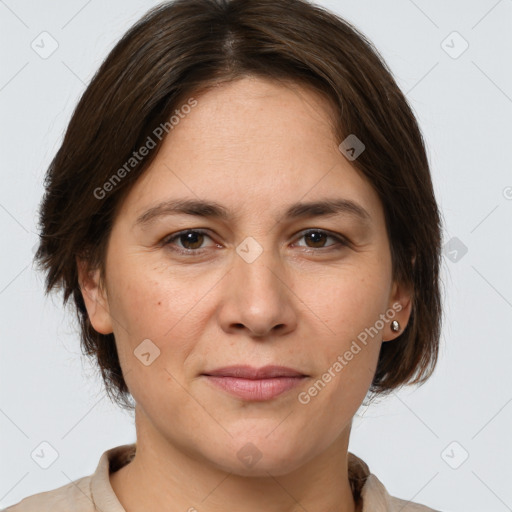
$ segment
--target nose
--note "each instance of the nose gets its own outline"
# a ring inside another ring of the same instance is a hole
[[[248,335],[261,339],[289,333],[296,328],[297,320],[297,304],[298,300],[291,289],[290,278],[282,264],[268,251],[263,251],[255,261],[250,262],[236,254],[231,268],[224,281],[224,287],[218,313],[219,322],[224,331],[230,333],[238,333],[246,331]]]

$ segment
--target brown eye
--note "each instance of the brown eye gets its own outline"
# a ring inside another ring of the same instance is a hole
[[[185,249],[199,249],[204,239],[204,235],[201,233],[191,231],[184,234],[182,234],[178,237],[180,241]]]
[[[317,249],[329,248],[338,245],[346,246],[348,244],[343,237],[332,234],[323,230],[310,230],[302,234],[301,238],[304,238],[306,241],[306,245],[302,247]],[[336,241],[336,243],[325,245],[328,239],[332,239]]]
[[[306,240],[310,240],[312,245],[310,245],[311,247],[316,248],[323,247],[328,236],[325,233],[321,232],[311,232],[304,235],[304,236]]]
[[[205,239],[210,238],[206,233],[201,230],[187,230],[175,234],[166,239],[163,243],[164,246],[168,246],[178,251],[185,252],[201,252],[202,247]],[[180,242],[177,245],[176,242]]]

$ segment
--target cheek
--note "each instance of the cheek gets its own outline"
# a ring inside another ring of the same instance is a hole
[[[340,340],[350,340],[355,338],[362,332],[374,325],[386,308],[388,299],[389,280],[384,269],[368,265],[364,266],[345,266],[341,271],[317,278],[301,285],[297,289],[297,293],[308,307],[316,314],[327,337],[339,348]]]
[[[169,269],[147,264],[142,256],[137,258],[124,258],[112,263],[110,270],[109,289],[109,305],[113,323],[117,349],[127,384],[134,397],[144,400],[143,396],[158,396],[161,392],[168,396],[177,396],[180,392],[179,382],[183,382],[187,360],[201,338],[208,315],[204,308],[209,304],[207,292],[212,289],[218,280],[218,276],[206,276],[202,279],[193,279],[175,274],[170,276]]]
[[[201,299],[204,294],[205,282],[199,286],[194,280],[185,280],[168,272],[167,273],[153,263],[145,261],[150,259],[142,254],[140,257],[114,262],[110,271],[109,304],[110,312],[114,322],[117,326],[115,333],[129,338],[131,344],[137,344],[144,339],[148,338],[162,344],[178,323],[189,317],[194,315],[194,307]]]
[[[380,315],[386,311],[389,283],[384,269],[369,265],[364,268],[346,267],[335,275],[317,280],[317,287],[311,287],[307,295],[305,287],[299,293],[308,297],[306,304],[320,320],[318,324],[318,335],[322,337],[315,353],[318,364],[317,384],[310,394],[311,399],[342,411],[350,404],[357,409],[365,395],[375,372],[381,345],[382,333],[382,325],[379,321]]]

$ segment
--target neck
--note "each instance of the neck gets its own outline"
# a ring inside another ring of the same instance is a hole
[[[137,446],[136,455],[131,462],[110,476],[111,485],[126,512],[142,512],[149,509],[171,512],[185,511],[192,512],[220,512],[228,509],[243,512],[297,512],[307,510],[320,510],[328,512],[357,512],[348,477],[348,443],[350,428],[345,429],[329,448],[291,473],[281,476],[269,476],[249,477],[227,472],[215,466],[211,461],[199,459],[196,454],[192,454],[162,438],[153,428],[142,412],[136,409]]]

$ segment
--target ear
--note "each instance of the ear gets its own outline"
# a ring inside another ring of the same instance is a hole
[[[106,289],[100,281],[100,270],[89,271],[87,262],[81,260],[77,257],[78,280],[89,318],[94,329],[101,334],[109,334],[113,332]]]
[[[383,342],[391,341],[400,336],[405,329],[409,320],[411,314],[413,301],[413,289],[412,285],[408,285],[394,281],[388,305],[388,312],[395,312],[388,315],[386,315],[389,319],[384,328],[383,333]],[[397,320],[400,326],[398,332],[396,332],[391,329],[392,320]]]

